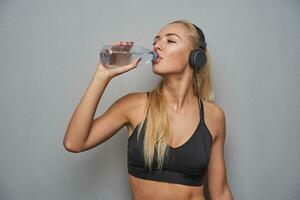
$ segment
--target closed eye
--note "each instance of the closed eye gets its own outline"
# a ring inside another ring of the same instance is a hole
[[[175,41],[169,40],[166,42],[171,43],[177,43]],[[153,42],[152,45],[155,45],[156,43],[157,42]]]

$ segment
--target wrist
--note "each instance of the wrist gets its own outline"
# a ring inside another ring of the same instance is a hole
[[[98,79],[109,81],[113,78],[110,74],[104,71],[99,70],[97,69],[94,75],[94,79],[100,80]]]

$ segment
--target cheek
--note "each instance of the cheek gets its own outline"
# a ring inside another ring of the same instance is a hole
[[[185,65],[188,61],[188,57],[189,55],[186,50],[178,49],[174,49],[169,51],[167,56],[168,58],[169,63],[173,65],[174,66],[181,66]]]

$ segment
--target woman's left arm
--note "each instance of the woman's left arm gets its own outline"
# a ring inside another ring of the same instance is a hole
[[[211,200],[234,200],[228,184],[226,173],[224,154],[224,145],[225,141],[226,129],[225,114],[220,107],[215,114],[214,120],[216,127],[214,128],[216,135],[211,149],[210,158],[208,166],[208,189]]]

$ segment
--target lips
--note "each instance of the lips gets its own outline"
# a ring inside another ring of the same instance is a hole
[[[163,60],[163,58],[159,53],[155,51],[155,52],[157,56],[156,60],[153,62],[154,64],[158,63],[162,58]]]
[[[156,51],[157,57],[157,58],[162,59],[162,56],[158,53]]]
[[[157,58],[153,63],[156,64],[161,61],[162,58],[158,57]]]

